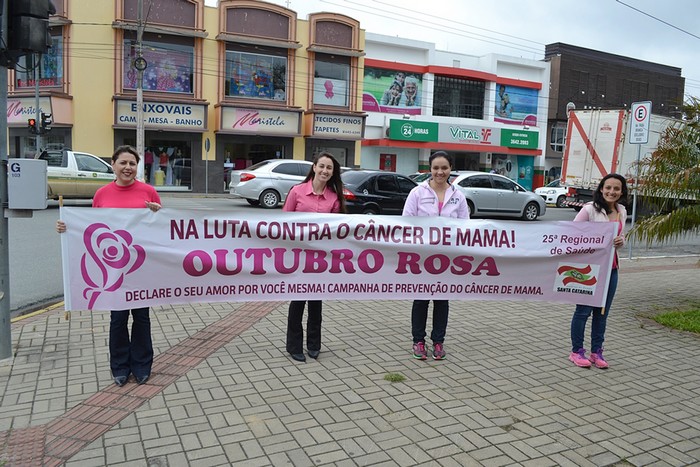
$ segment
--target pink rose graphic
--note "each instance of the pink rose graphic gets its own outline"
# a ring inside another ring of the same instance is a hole
[[[106,224],[98,223],[89,226],[84,232],[83,239],[87,252],[81,259],[81,272],[83,279],[88,286],[83,290],[83,297],[88,299],[88,309],[92,310],[96,300],[102,292],[112,292],[119,289],[123,282],[124,276],[136,270],[144,263],[146,255],[145,250],[139,245],[134,245],[132,235],[124,230],[118,230],[112,231]]]

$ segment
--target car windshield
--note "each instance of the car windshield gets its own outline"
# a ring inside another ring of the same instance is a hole
[[[546,186],[549,187],[554,187],[556,188],[560,186],[560,180],[555,180],[551,182]]]

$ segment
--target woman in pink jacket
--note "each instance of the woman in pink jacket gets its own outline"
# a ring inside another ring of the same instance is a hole
[[[568,359],[578,366],[587,368],[593,365],[602,369],[608,368],[608,364],[603,357],[603,346],[606,322],[616,289],[618,280],[618,256],[615,250],[606,300],[604,308],[581,305],[577,305],[571,322],[571,332],[572,350]],[[624,238],[622,234],[627,215],[625,207],[621,203],[627,199],[628,191],[625,178],[618,174],[607,174],[602,180],[593,195],[593,201],[585,204],[573,221],[578,222],[614,222],[616,226],[616,235],[613,240],[613,244],[616,250],[624,246]],[[592,314],[591,341],[591,355],[587,358],[583,346],[585,328],[588,318]]]
[[[469,209],[464,195],[460,190],[449,183],[450,173],[454,166],[454,161],[451,155],[443,151],[439,151],[432,154],[429,159],[431,178],[421,183],[410,192],[404,206],[403,216],[436,216],[469,219]],[[414,300],[412,310],[413,357],[422,360],[427,360],[427,353],[425,341],[429,300]],[[449,300],[433,300],[433,328],[431,333],[433,359],[440,360],[446,358],[444,343],[449,311]]]

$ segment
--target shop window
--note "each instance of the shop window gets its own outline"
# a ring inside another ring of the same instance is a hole
[[[315,105],[324,105],[340,107],[348,107],[350,88],[350,57],[338,56],[317,53],[314,65],[314,86],[313,101]]]
[[[225,88],[226,96],[251,98],[281,101],[286,101],[287,91],[286,87],[287,59],[287,50],[275,49],[264,50],[265,53],[253,53],[230,50],[226,51],[226,77]]]
[[[566,127],[561,125],[553,125],[551,129],[550,140],[550,145],[551,149],[557,152],[563,152],[565,147],[566,141]]]
[[[164,40],[156,40],[157,36],[152,34],[146,34],[142,43],[142,56],[146,59],[148,66],[143,74],[143,90],[152,91],[193,94],[193,74],[194,54],[193,39],[170,36],[163,36]],[[138,84],[138,74],[132,64],[134,60],[138,55],[138,48],[136,38],[131,36],[132,31],[125,33],[124,51],[123,82],[123,89],[136,89]]]
[[[444,76],[436,76],[435,81],[433,105],[433,114],[437,116],[442,116],[466,118],[483,119],[484,108],[485,82]]]
[[[52,28],[51,33],[52,45],[46,54],[31,54],[25,55],[19,58],[16,68],[15,76],[17,89],[30,88],[35,88],[35,70],[38,77],[40,87],[63,86],[63,40],[61,28]]]

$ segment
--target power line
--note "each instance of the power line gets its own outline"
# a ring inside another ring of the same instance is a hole
[[[697,39],[700,39],[700,36],[698,36],[659,18],[643,11],[637,8],[632,6],[625,3],[620,0],[615,0],[619,3],[650,18],[651,18],[664,24],[679,31],[691,36]]]

